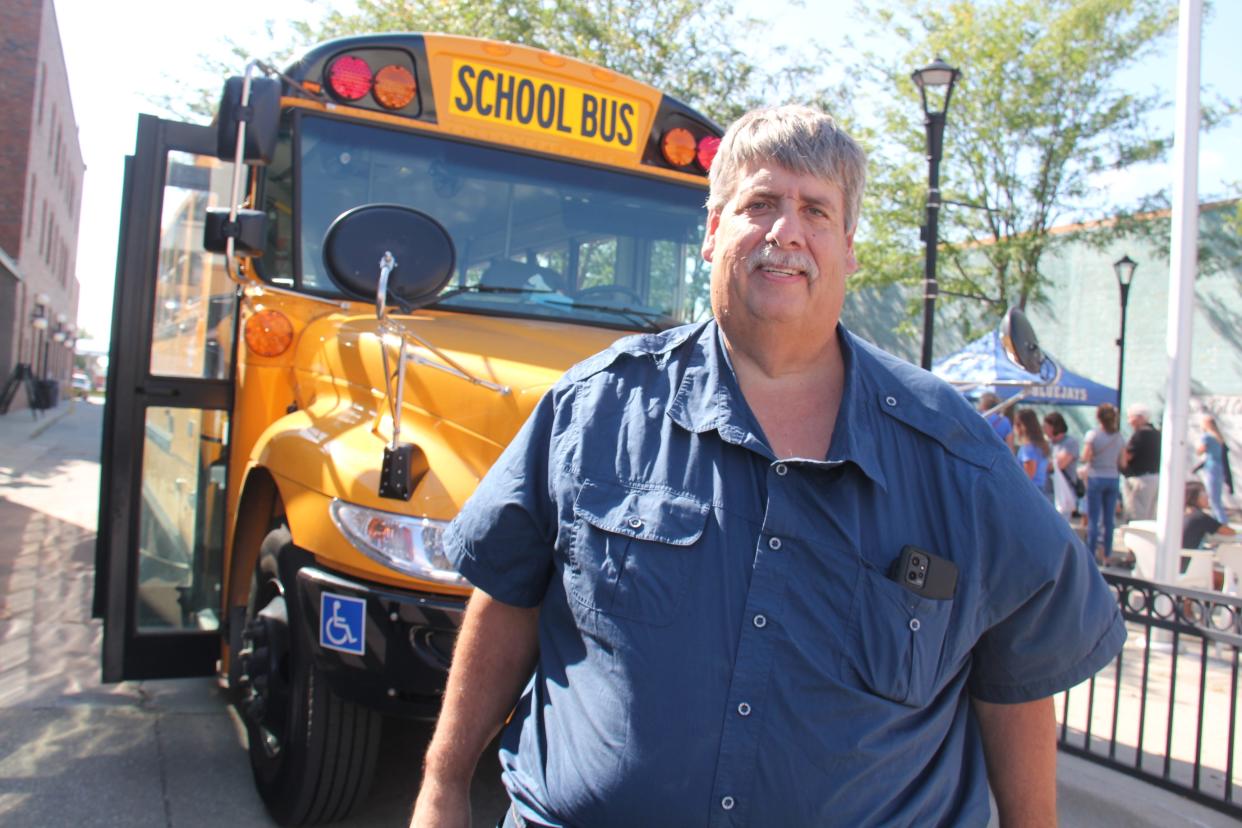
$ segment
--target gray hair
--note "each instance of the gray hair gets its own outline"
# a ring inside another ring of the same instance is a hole
[[[792,104],[753,110],[745,114],[730,126],[723,138],[710,170],[710,194],[706,205],[709,212],[719,212],[734,194],[742,168],[754,162],[771,161],[791,172],[811,175],[840,187],[843,195],[846,233],[852,231],[857,225],[865,182],[866,153],[829,115],[808,106]]]
[[[1127,409],[1127,415],[1130,417],[1140,418],[1147,422],[1151,422],[1151,413],[1149,408],[1145,405],[1141,403],[1136,403],[1131,405]]]

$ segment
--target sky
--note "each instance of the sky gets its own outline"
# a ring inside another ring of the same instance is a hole
[[[212,0],[209,13],[185,17],[165,0],[54,0],[65,54],[73,105],[86,167],[76,272],[81,285],[77,326],[104,343],[109,337],[124,157],[133,152],[138,114],[158,111],[148,97],[157,92],[185,89],[187,95],[224,81],[203,67],[203,54],[229,60],[228,36],[262,59],[278,48],[262,27],[265,20],[314,16],[323,4],[310,5],[304,0]],[[804,8],[785,0],[738,0],[739,10],[764,20],[771,28],[762,41],[794,43],[815,31],[831,45],[850,32],[850,0],[811,0]],[[1242,60],[1230,34],[1242,33],[1242,2],[1222,0],[1203,34],[1202,83],[1237,96]],[[1222,193],[1227,183],[1242,181],[1242,117],[1202,138],[1200,146],[1200,196]],[[1176,40],[1171,37],[1163,54],[1134,72],[1125,82],[1144,92],[1160,86],[1172,102],[1176,80]],[[1173,175],[1167,164],[1132,173],[1102,178],[1100,185],[1112,189],[1119,204],[1170,183]],[[1166,128],[1171,131],[1174,115],[1170,106]]]

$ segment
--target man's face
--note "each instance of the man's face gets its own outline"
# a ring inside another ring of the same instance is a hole
[[[1135,414],[1128,414],[1127,419],[1129,426],[1133,429],[1139,428],[1145,421],[1142,416]]]
[[[730,337],[743,337],[763,326],[777,326],[791,334],[834,335],[844,299],[846,277],[857,269],[853,245],[853,232],[845,232],[844,197],[839,186],[810,175],[794,173],[774,163],[755,163],[742,169],[736,191],[719,213],[710,213],[702,253],[712,265],[712,305],[715,316]]]
[[[1042,426],[1043,431],[1047,439],[1052,442],[1056,442],[1057,441],[1055,432],[1052,426],[1048,423],[1043,423]]]

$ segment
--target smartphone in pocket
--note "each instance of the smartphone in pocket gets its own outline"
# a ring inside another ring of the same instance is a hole
[[[889,577],[910,591],[922,597],[937,600],[947,600],[954,597],[959,568],[953,562],[930,553],[913,545],[905,545],[891,567]]]

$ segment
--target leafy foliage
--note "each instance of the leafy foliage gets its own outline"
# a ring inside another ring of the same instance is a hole
[[[872,155],[872,183],[859,244],[870,284],[915,283],[922,277],[922,252],[916,228],[921,224],[926,191],[924,131],[918,117],[920,101],[909,71],[938,56],[962,71],[951,96],[941,172],[942,199],[948,202],[940,209],[940,282],[942,291],[989,299],[987,304],[943,297],[944,303],[955,302],[965,337],[991,326],[1008,305],[1024,306],[1045,299],[1039,260],[1053,245],[1067,241],[1073,234],[1051,234],[1052,227],[1084,217],[1104,215],[1111,206],[1096,185],[1098,175],[1163,158],[1172,138],[1149,131],[1149,116],[1166,105],[1160,94],[1135,95],[1119,87],[1117,77],[1149,57],[1176,25],[1176,5],[1165,0],[954,0],[950,3],[893,0],[860,5],[860,12],[876,31],[907,44],[907,49],[867,54],[857,81],[882,102],[867,129],[872,146],[886,140]]]
[[[824,47],[799,44],[797,60],[783,47],[776,49],[776,59],[760,65],[747,47],[747,36],[759,28],[760,22],[739,16],[730,0],[666,0],[657,4],[642,0],[495,0],[363,0],[326,4],[308,0],[306,20],[283,23],[267,21],[267,43],[278,45],[273,53],[254,55],[231,39],[225,60],[203,56],[203,61],[219,79],[238,72],[252,56],[281,67],[310,44],[353,34],[402,31],[433,32],[488,38],[538,47],[609,68],[652,85],[726,125],[743,112],[762,103],[798,100],[840,111],[847,101],[843,90],[819,83],[819,66],[828,60]],[[152,98],[167,111],[210,119],[218,91],[214,85],[187,96],[183,90]]]

